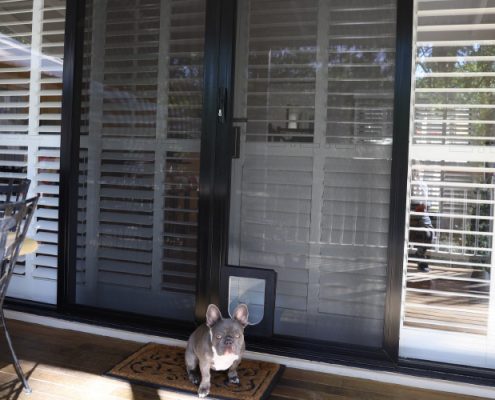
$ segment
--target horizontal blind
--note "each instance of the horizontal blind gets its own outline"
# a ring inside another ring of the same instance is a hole
[[[247,116],[247,122],[240,122],[243,142],[240,147],[241,158],[233,164],[229,258],[240,265],[274,269],[278,273],[275,318],[275,333],[376,346],[382,341],[388,237],[388,212],[391,158],[396,5],[394,1],[314,1],[292,2],[253,0],[242,4],[238,17],[240,33],[237,39],[235,116]]]
[[[494,261],[493,254],[494,249],[495,165],[492,153],[489,149],[493,145],[495,116],[493,103],[494,81],[493,64],[495,52],[493,13],[487,12],[495,8],[495,2],[488,0],[482,5],[478,2],[436,2],[418,1],[418,18],[415,66],[415,95],[411,153],[411,202],[405,307],[404,326],[487,335],[490,298],[490,276]],[[428,228],[415,222],[427,217],[431,219],[432,227]],[[433,240],[420,240],[427,231],[433,233]],[[425,273],[417,267],[426,263],[431,271]]]
[[[200,0],[185,1],[167,0],[109,0],[87,3],[85,31],[80,149],[78,253],[78,301],[104,307],[176,318],[192,318],[197,272],[197,224],[199,159],[203,97],[203,59],[205,2]]]
[[[87,187],[88,177],[88,142],[87,138],[89,133],[90,91],[92,54],[91,47],[93,41],[92,20],[93,0],[85,0],[84,32],[82,63],[81,91],[80,108],[80,124],[79,129],[80,133],[78,179],[77,228],[76,259],[76,284],[81,285],[85,285],[86,281],[86,249],[88,244],[87,239],[87,215],[88,203],[87,199],[88,193]]]
[[[245,50],[249,53],[247,69],[248,91],[246,112],[248,119],[246,140],[262,142],[312,142],[314,123],[315,70],[313,65],[316,61],[316,22],[318,0],[300,0],[296,6],[287,7],[282,1],[269,1],[250,1],[249,48]]]
[[[62,1],[52,0],[44,0],[41,48],[42,53],[44,56],[41,61],[40,69],[41,73],[40,82],[40,97],[39,134],[44,134],[60,135],[61,117],[62,79],[63,65],[64,39],[65,9],[65,5]]]
[[[391,157],[395,62],[396,1],[392,0],[352,1],[328,1],[328,86],[324,141],[330,147],[324,156],[319,246],[320,264],[319,311],[334,318],[346,316],[345,325],[367,330],[368,339],[353,339],[369,345],[378,345],[383,331],[384,306],[386,289]]]
[[[38,135],[54,137],[59,137],[61,124],[62,84],[65,11],[65,3],[61,0],[45,0],[42,9],[42,21],[41,52],[44,56],[38,61],[40,71],[39,96]],[[57,277],[58,255],[58,220],[60,152],[59,146],[44,146],[42,139],[36,153],[36,161],[34,174],[37,182],[36,191],[41,196],[36,217],[36,238],[39,244],[34,261],[34,276],[41,279],[49,279],[55,281]]]
[[[28,157],[28,146],[18,146],[14,141],[12,146],[0,146],[0,184],[7,184],[9,179],[21,179],[27,177]],[[14,272],[15,276],[25,278],[26,276],[26,268],[25,257],[19,257],[18,261],[15,266]],[[0,202],[6,200],[5,196],[0,195]]]
[[[198,202],[199,184],[198,180],[199,162],[199,152],[166,152],[166,159],[164,225],[163,252],[163,265],[162,288],[166,290],[180,291],[188,293],[195,293],[197,270],[198,224]]]
[[[33,1],[25,0],[3,2],[0,9],[0,31],[2,35],[0,46],[2,52],[0,74],[0,106],[2,111],[0,115],[0,135],[13,134],[27,134],[29,122],[29,105],[31,74],[31,53],[30,48],[32,32],[33,6]]]
[[[307,306],[308,290],[308,274],[304,267],[310,264],[309,249],[309,241],[311,214],[312,157],[273,155],[268,158],[261,155],[249,154],[243,164],[241,231],[241,251],[240,264],[244,265],[268,267],[277,271],[278,275],[276,304],[279,309],[305,311]]]
[[[1,178],[9,179],[12,178],[16,179],[25,178],[27,174],[28,160],[28,148],[26,145],[20,146],[14,143],[11,145],[0,145],[0,174]]]
[[[34,269],[33,273],[35,277],[53,280],[55,281],[57,277],[58,256],[58,217],[59,195],[59,183],[60,151],[59,147],[39,147],[36,156],[35,172],[37,180],[36,191],[42,196],[39,201],[36,216],[36,233],[35,238],[39,244],[34,261]]]
[[[88,149],[80,147],[79,153],[78,186],[77,227],[76,252],[76,284],[85,284],[86,280],[85,272],[86,268],[86,255],[87,237],[86,232],[87,228],[86,224],[87,212],[87,183],[88,166],[87,162],[88,158]]]
[[[231,219],[239,219],[239,264],[274,269],[278,275],[277,283],[275,331],[282,334],[286,328],[277,321],[281,312],[289,322],[307,312],[309,276],[305,266],[310,264],[309,246],[311,215],[311,191],[313,180],[313,158],[310,150],[301,152],[300,146],[314,141],[315,94],[316,76],[316,56],[318,0],[307,0],[288,6],[280,1],[245,1],[238,17],[239,24],[243,24],[245,36],[237,39],[237,69],[242,72],[237,76],[236,107],[240,116],[247,115],[242,147],[242,171],[237,181],[232,183],[231,193],[241,192],[236,216],[231,214]],[[286,154],[287,144],[297,145],[290,154]],[[246,65],[238,65],[243,59]],[[293,334],[299,334],[294,328]]]
[[[196,292],[198,234],[198,214],[200,153],[199,142],[201,135],[203,100],[203,66],[205,19],[205,1],[192,0],[187,2],[173,1],[170,5],[169,61],[167,66],[169,77],[168,90],[169,94],[167,128],[168,143],[177,143],[176,150],[166,152],[164,176],[164,212],[162,270],[161,289],[192,294]]]
[[[327,129],[327,143],[355,143],[390,144],[392,140],[392,125],[395,48],[396,2],[392,0],[353,1],[352,4],[341,1],[331,2],[329,15],[330,27],[329,32],[328,73],[329,77],[328,98]]]
[[[489,144],[495,137],[493,126],[495,119],[494,92],[492,85],[494,75],[493,68],[495,42],[493,39],[492,14],[486,14],[486,8],[480,7],[479,2],[467,1],[462,4],[455,2],[451,4],[418,1],[418,28],[416,48],[416,76],[413,142],[419,144],[471,145],[475,146]],[[489,9],[495,5],[492,0],[488,0],[486,4]]]
[[[40,194],[40,200],[28,235],[40,242],[36,252],[20,259],[9,289],[9,296],[50,303],[56,303],[56,290],[58,243],[58,210],[61,104],[62,75],[65,9],[65,2],[61,0],[35,0],[31,1],[9,1],[0,3],[0,28],[2,32],[0,68],[0,118],[2,122],[0,130],[1,148],[0,177],[31,178],[30,195]]]
[[[94,205],[88,211],[88,216],[94,215],[98,224],[97,231],[88,234],[98,234],[96,264],[86,266],[97,269],[97,282],[120,286],[150,289],[152,276],[154,160],[155,156],[153,148],[156,130],[157,79],[160,19],[160,1],[151,1],[142,5],[140,0],[124,2],[112,1],[104,2],[106,8],[100,11],[106,13],[106,20],[93,19],[93,24],[105,24],[104,37],[94,37],[93,40],[102,41],[103,61],[96,58],[91,67],[99,69],[98,75],[94,76],[92,96],[103,96],[94,103],[101,105],[101,110],[90,110],[89,116],[97,132],[89,132],[95,137],[89,141],[88,159],[97,165],[97,190],[87,196],[98,196],[98,199],[87,199]],[[130,146],[113,147],[117,140],[127,140]],[[102,89],[97,88],[99,76],[102,80]],[[99,26],[93,29],[102,32],[103,28]]]

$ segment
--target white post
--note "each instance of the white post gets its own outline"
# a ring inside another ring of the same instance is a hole
[[[27,154],[27,178],[31,180],[30,190],[29,196],[38,193],[37,159],[40,109],[41,73],[42,40],[43,20],[43,14],[44,0],[33,0],[32,21],[31,50],[30,82],[29,93],[29,108]],[[25,256],[25,281],[26,293],[33,293],[36,289],[33,277],[35,266],[36,253]],[[35,214],[29,227],[28,236],[36,238],[37,219]],[[45,199],[41,198],[38,205],[43,205]]]
[[[325,0],[320,0],[318,7],[317,38],[316,48],[317,50],[316,59],[317,71],[316,69],[314,132],[313,173],[312,192],[311,196],[310,241],[309,249],[310,263],[308,267],[308,285],[307,308],[309,314],[318,314],[320,270],[320,250],[324,179],[324,169],[326,148],[325,144],[327,128],[328,87],[329,27],[329,2]]]
[[[495,220],[491,220],[491,226],[492,234],[491,238],[492,242],[491,257],[491,264],[489,274],[490,279],[489,296],[488,321],[487,336],[487,368],[495,368],[495,279],[494,275],[495,271]],[[491,217],[495,219],[495,206],[491,205]],[[495,200],[495,190],[492,189],[492,200]],[[492,183],[495,183],[495,178],[492,177]]]

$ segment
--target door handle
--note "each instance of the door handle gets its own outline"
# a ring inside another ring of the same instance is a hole
[[[241,128],[238,126],[233,126],[232,129],[232,138],[233,142],[232,147],[232,153],[231,155],[232,159],[239,159],[240,157],[240,140]]]
[[[231,133],[232,141],[232,159],[239,159],[240,157],[241,134],[241,127],[239,126],[232,126],[232,135]],[[231,119],[233,124],[243,123],[247,123],[248,119],[245,117],[235,117]]]

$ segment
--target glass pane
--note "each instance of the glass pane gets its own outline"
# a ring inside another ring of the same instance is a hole
[[[63,56],[66,0],[33,1],[29,0],[0,1],[0,179],[11,178],[29,178],[31,182],[29,196],[40,195],[40,201],[28,234],[39,242],[39,247],[33,255],[19,258],[9,287],[8,296],[46,303],[56,304],[57,300],[59,176]]]
[[[247,0],[239,2],[234,117],[247,117],[247,123],[240,123],[241,135],[240,159],[233,162],[230,219],[229,263],[235,265],[274,269],[277,273],[275,333],[279,334],[381,347],[383,336],[384,305],[386,288],[394,75],[396,4],[395,0],[278,1]]]
[[[78,303],[145,314],[192,320],[194,316],[196,277],[197,271],[198,195],[203,78],[203,57],[205,2],[201,0],[184,2],[176,0],[94,0],[87,2],[85,29],[80,153],[77,294]]]
[[[235,309],[239,304],[243,303],[248,306],[249,314],[249,324],[254,325],[259,324],[262,320],[264,315],[265,283],[265,279],[250,278],[231,276],[229,279],[229,290],[228,307],[229,315],[233,315]]]
[[[404,305],[401,338],[401,352],[403,356],[486,367],[495,367],[493,281],[492,277],[494,244],[495,168],[493,148],[495,136],[493,126],[495,119],[493,100],[495,41],[494,14],[486,11],[495,7],[495,0],[437,1],[417,1],[416,61],[414,79],[413,113],[414,121],[411,131],[410,162],[410,201]]]
[[[411,205],[409,223],[409,248],[407,290],[405,313],[405,326],[417,326],[446,331],[476,333],[486,336],[488,319],[490,280],[490,271],[492,263],[493,210],[495,181],[493,167],[491,172],[486,170],[485,163],[417,161],[413,159],[412,168]]]

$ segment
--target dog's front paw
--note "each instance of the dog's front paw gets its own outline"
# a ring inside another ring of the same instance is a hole
[[[204,398],[205,397],[209,394],[210,390],[210,384],[201,384],[198,391],[198,395],[200,398]]]
[[[236,375],[238,374],[231,376],[229,374],[229,383],[239,385],[240,383],[239,377]]]

